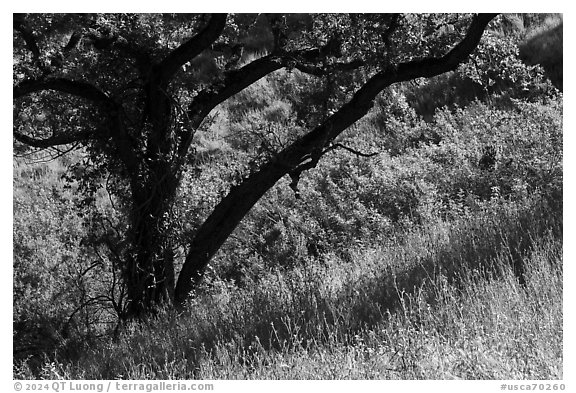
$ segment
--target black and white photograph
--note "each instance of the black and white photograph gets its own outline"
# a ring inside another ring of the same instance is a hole
[[[356,380],[401,381],[452,380],[513,381],[484,391],[529,390],[569,391],[564,369],[563,204],[563,13],[386,13],[382,12],[198,13],[190,12],[12,13],[12,377],[14,390],[82,391],[231,390],[217,385],[222,380]],[[533,386],[521,381],[545,381]]]

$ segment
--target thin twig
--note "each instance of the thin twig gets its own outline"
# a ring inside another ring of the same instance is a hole
[[[344,145],[340,143],[336,143],[334,144],[333,144],[325,150],[322,154],[324,154],[337,148],[341,148],[350,152],[358,156],[369,158],[377,155],[381,153],[379,152],[369,153],[365,153]]]

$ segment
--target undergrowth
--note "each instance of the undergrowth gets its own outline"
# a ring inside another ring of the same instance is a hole
[[[482,211],[451,223],[439,222],[405,234],[378,246],[356,249],[351,263],[334,259],[308,264],[290,271],[274,270],[258,282],[242,289],[227,282],[214,283],[191,299],[189,310],[179,315],[167,309],[146,322],[129,325],[116,341],[89,350],[73,363],[64,359],[45,363],[39,375],[46,378],[97,379],[173,379],[285,379],[391,378],[396,379],[562,379],[562,267],[561,222],[552,222],[539,201],[521,207],[491,201]],[[521,258],[525,284],[520,284],[512,266],[515,258]],[[29,378],[33,376],[25,363],[15,367],[15,378]]]

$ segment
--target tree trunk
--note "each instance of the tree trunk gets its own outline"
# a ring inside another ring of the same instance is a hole
[[[175,303],[182,306],[191,291],[200,280],[205,268],[211,259],[245,216],[258,201],[280,178],[286,174],[287,168],[275,163],[269,163],[256,173],[252,175],[240,184],[232,188],[228,195],[219,203],[197,232],[178,278],[175,290]]]
[[[169,208],[174,200],[177,182],[175,177],[165,174],[163,180],[153,184],[148,183],[139,193],[134,196],[134,202],[131,214],[131,236],[132,252],[127,255],[124,274],[127,287],[128,307],[126,313],[127,318],[139,317],[160,303],[172,303],[174,295],[174,252],[170,241],[169,220]]]
[[[146,126],[139,134],[148,134],[147,144],[136,168],[131,173],[132,183],[131,242],[134,251],[128,256],[125,271],[128,300],[127,318],[138,317],[161,303],[172,303],[174,296],[174,254],[171,242],[170,225],[170,209],[174,201],[180,177],[180,166],[172,161],[175,147],[171,125],[171,104],[166,93],[167,83],[163,78],[164,69],[156,64],[145,87],[147,101],[143,112]]]
[[[180,305],[184,303],[190,292],[200,280],[205,269],[210,260],[249,211],[268,190],[273,187],[280,178],[287,174],[294,174],[298,176],[301,171],[313,168],[321,157],[325,148],[345,129],[367,113],[371,106],[376,93],[366,96],[363,102],[354,99],[349,103],[343,106],[340,111],[328,118],[323,124],[299,139],[279,153],[257,171],[249,176],[240,184],[232,188],[228,194],[216,207],[212,213],[198,230],[191,244],[190,250],[178,278],[175,290],[175,302]]]

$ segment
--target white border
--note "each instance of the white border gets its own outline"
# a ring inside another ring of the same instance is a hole
[[[8,92],[13,89],[10,85],[11,63],[7,60],[11,45],[13,12],[158,12],[321,12],[485,12],[497,10],[501,12],[564,12],[564,35],[569,49],[574,36],[574,19],[566,1],[515,2],[487,1],[468,3],[449,1],[388,2],[381,0],[358,0],[346,2],[313,2],[309,0],[291,0],[285,4],[270,1],[206,2],[195,1],[123,2],[106,0],[95,2],[33,1],[3,4],[7,12],[0,13],[2,34],[2,53],[7,57],[2,63],[2,91]],[[571,154],[575,145],[576,131],[574,119],[576,111],[573,98],[572,51],[567,49],[564,53],[567,72],[564,76],[564,159],[564,213],[565,217],[564,242],[564,380],[551,382],[564,382],[569,392],[576,389],[575,369],[573,332],[574,328],[574,306],[570,301],[575,295],[573,281],[575,268],[574,253],[574,208],[569,201],[576,198],[574,191],[575,155]],[[7,126],[1,134],[0,155],[0,176],[7,189],[1,196],[2,216],[0,231],[2,258],[0,281],[1,294],[0,315],[4,316],[0,334],[6,347],[0,358],[0,384],[12,392],[12,354],[11,323],[8,316],[12,314],[12,191],[8,192],[8,184],[12,182],[12,139],[10,130],[12,117],[9,113],[11,97],[9,93],[3,100],[2,120]],[[287,381],[214,381],[217,392],[236,390],[263,392],[280,389],[285,390],[318,391],[326,389],[336,389],[340,391],[351,391],[382,392],[384,388],[393,391],[427,391],[460,392],[464,389],[469,392],[482,392],[499,391],[500,384],[507,381],[307,381],[303,382]],[[509,381],[516,384],[521,381]]]

